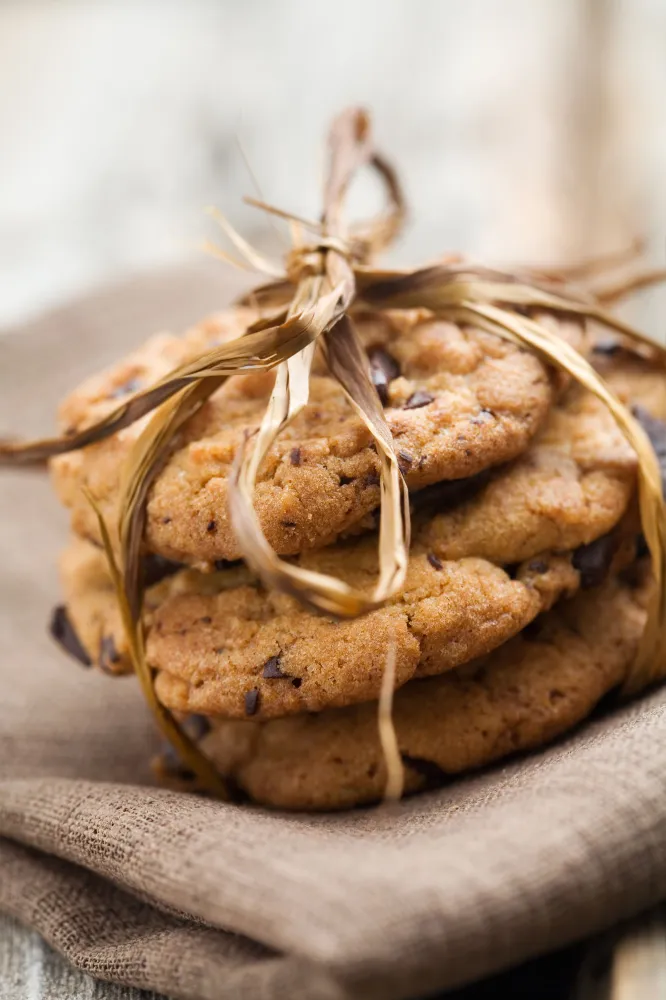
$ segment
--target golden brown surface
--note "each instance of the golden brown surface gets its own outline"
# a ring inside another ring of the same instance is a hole
[[[527,630],[482,660],[440,677],[409,683],[395,695],[393,717],[401,752],[406,758],[406,791],[413,792],[449,775],[473,769],[510,754],[543,745],[584,719],[604,694],[622,682],[633,659],[644,622],[643,591],[634,591],[616,579],[600,588],[561,603]],[[212,730],[200,741],[203,750],[253,801],[286,809],[339,809],[377,800],[383,795],[385,770],[377,733],[377,705],[371,703],[263,723],[214,721]]]
[[[400,372],[388,385],[386,412],[407,481],[413,490],[441,480],[463,478],[522,454],[546,416],[554,395],[554,382],[546,368],[532,354],[494,336],[440,321],[424,320],[424,314],[393,315],[389,318],[358,320],[362,338],[370,351],[380,347],[389,353]],[[277,552],[289,554],[330,543],[379,505],[378,462],[367,431],[319,362],[311,381],[311,403],[278,440],[260,471],[255,503],[264,532]],[[240,555],[227,515],[227,481],[233,459],[244,434],[258,427],[272,384],[271,374],[236,375],[194,416],[179,436],[174,452],[158,477],[149,498],[146,536],[148,548],[169,558],[207,567],[217,559],[235,559]],[[238,335],[250,316],[245,310],[240,316],[229,312],[189,332],[184,338],[158,337],[114,369],[88,381],[66,400],[61,409],[62,428],[81,427],[112,409],[124,389],[149,385],[175,365],[200,352],[204,344]],[[72,510],[72,528],[84,537],[98,538],[97,524],[80,488],[87,487],[112,525],[115,520],[120,465],[144,424],[140,422],[109,439],[52,461],[53,479],[61,501]]]
[[[524,560],[544,551],[568,551],[588,543],[611,530],[626,510],[635,486],[636,458],[605,406],[590,393],[573,385],[550,413],[546,423],[529,450],[506,469],[502,469],[480,493],[449,511],[433,518],[420,530],[419,538],[442,558],[455,559],[470,553],[500,564]]]
[[[472,558],[443,563],[421,547],[411,552],[405,590],[388,605],[359,619],[339,622],[307,612],[293,599],[263,590],[242,565],[209,575],[183,570],[148,589],[146,603],[147,660],[158,672],[155,686],[161,701],[175,709],[244,718],[248,713],[248,696],[256,699],[252,714],[265,718],[377,698],[389,643],[397,645],[396,687],[415,676],[426,676],[448,670],[489,650],[512,636],[563,594],[574,592],[580,581],[567,556],[532,560],[517,569],[514,580],[507,572],[483,560]],[[60,562],[68,614],[80,639],[93,660],[112,673],[128,672],[130,664],[112,589],[106,574],[103,552],[78,539],[67,548]],[[353,586],[369,588],[376,573],[376,551],[372,537],[300,557],[303,565],[338,574]]]

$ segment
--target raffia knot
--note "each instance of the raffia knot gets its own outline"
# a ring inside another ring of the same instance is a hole
[[[288,279],[294,286],[307,277],[323,276],[326,272],[326,254],[331,251],[340,255],[348,264],[363,263],[367,255],[367,244],[360,240],[346,240],[336,237],[322,237],[316,243],[296,246],[290,250],[285,259],[285,271]]]

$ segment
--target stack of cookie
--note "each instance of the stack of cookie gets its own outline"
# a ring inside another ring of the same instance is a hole
[[[643,627],[649,574],[642,551],[636,501],[636,458],[601,402],[577,385],[568,383],[529,352],[487,333],[434,319],[423,312],[355,316],[412,500],[414,530],[404,590],[383,607],[357,620],[335,620],[306,611],[290,597],[266,590],[241,560],[227,512],[227,480],[239,444],[261,421],[273,381],[270,372],[235,376],[184,426],[153,486],[148,505],[144,554],[146,648],[158,699],[178,716],[229,783],[253,801],[285,808],[326,809],[380,800],[387,777],[377,727],[377,703],[389,648],[395,648],[394,722],[409,792],[553,738],[586,717],[605,694],[626,680]],[[321,362],[315,365],[309,406],[281,436],[261,470],[254,503],[266,538],[277,552],[370,591],[377,572],[378,459],[368,433]],[[51,461],[56,490],[71,512],[74,537],[61,560],[65,603],[55,613],[51,631],[76,658],[112,674],[130,673],[131,664],[95,516],[82,488],[93,495],[112,530],[118,514],[120,466],[144,424],[140,422],[103,441]],[[253,316],[239,308],[204,323],[182,337],[158,336],[116,367],[82,385],[61,407],[62,429],[80,429],[115,408],[119,398],[145,387],[215,343],[239,336]],[[636,411],[661,455],[666,451],[666,392],[661,375],[618,343],[604,340],[589,352],[607,380]],[[163,775],[185,782],[188,776],[168,752],[158,764]],[[581,327],[561,322],[557,332],[580,350],[584,345]]]

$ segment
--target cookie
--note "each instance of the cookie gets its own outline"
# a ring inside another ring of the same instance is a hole
[[[357,620],[336,621],[307,611],[291,598],[264,590],[243,565],[206,575],[187,569],[166,577],[147,591],[145,620],[147,660],[156,671],[157,695],[169,708],[245,718],[265,718],[377,698],[390,642],[396,647],[396,687],[413,678],[451,669],[505,642],[564,593],[573,593],[581,578],[568,556],[534,559],[509,572],[475,557],[447,562],[416,545],[410,556],[404,591],[387,605]],[[79,539],[64,552],[61,567],[70,622],[91,659],[109,671],[124,672],[130,665],[110,583],[104,576],[104,555]],[[353,586],[368,587],[376,571],[375,539],[365,538],[301,557],[302,565],[338,574]]]
[[[108,570],[105,556],[101,549],[81,539],[74,539],[60,557],[60,574],[65,603],[54,610],[50,627],[51,636],[72,656],[85,666],[94,664],[108,674],[123,674],[133,671],[116,595]],[[143,573],[146,590],[144,605],[145,627],[150,628],[154,610],[171,597],[190,591],[205,593],[218,592],[223,586],[234,587],[256,579],[243,564],[229,565],[223,574],[202,574],[152,554],[143,558]]]
[[[570,551],[587,544],[612,530],[627,510],[635,488],[637,459],[604,404],[578,385],[572,385],[554,408],[532,446],[519,459],[502,469],[467,500],[416,527],[419,539],[442,559],[455,559],[470,553],[501,565],[529,559],[544,551]]]
[[[512,459],[523,452],[543,422],[554,399],[557,379],[533,354],[493,335],[435,320],[422,312],[358,318],[358,326],[409,487],[415,490],[440,481],[464,478]],[[311,402],[275,444],[260,471],[254,502],[267,540],[281,554],[294,554],[331,543],[379,506],[378,459],[368,432],[319,360],[311,379]],[[149,551],[208,570],[219,560],[235,560],[241,555],[230,524],[227,503],[228,475],[243,435],[259,427],[273,382],[273,373],[253,373],[232,377],[184,427],[149,496],[145,542]],[[87,382],[61,406],[62,428],[79,428],[110,411],[121,395],[152,383],[174,364],[201,352],[203,344],[237,335],[250,317],[245,313],[229,313],[191,332],[180,342],[173,338],[159,338],[112,370]],[[62,502],[71,509],[74,532],[99,541],[96,519],[81,489],[86,486],[112,526],[116,518],[120,466],[144,424],[140,422],[109,439],[51,461],[55,487]],[[561,325],[564,336],[579,344],[581,332],[575,324]]]
[[[632,663],[645,620],[645,589],[636,590],[616,579],[597,589],[560,604],[534,625],[486,657],[441,677],[411,682],[394,695],[393,719],[405,771],[405,791],[410,794],[507,756],[546,744],[584,719],[604,695],[623,682]],[[386,773],[378,736],[376,703],[372,703],[262,723],[199,719],[200,747],[241,792],[257,803],[287,809],[325,810],[346,808],[379,800],[384,792]],[[167,780],[182,777],[170,754],[157,762],[157,771]]]
[[[636,352],[634,345],[612,337],[598,337],[590,355],[591,363],[625,405],[631,407],[637,404],[654,417],[666,420],[666,374],[662,366]]]

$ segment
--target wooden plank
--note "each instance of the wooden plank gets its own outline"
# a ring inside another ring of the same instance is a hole
[[[99,981],[73,967],[44,943],[39,936],[5,915],[0,915],[0,997],[4,1000],[168,1000],[157,994]]]

